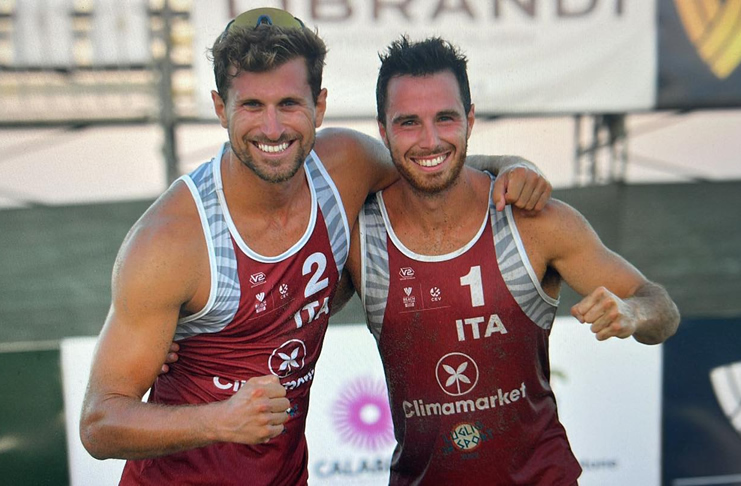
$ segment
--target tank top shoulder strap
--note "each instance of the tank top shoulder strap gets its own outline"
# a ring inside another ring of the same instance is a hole
[[[360,296],[366,312],[366,318],[369,329],[376,339],[380,339],[384,315],[386,310],[389,285],[389,268],[387,242],[387,232],[383,214],[381,208],[382,198],[379,193],[369,196],[359,215],[359,225],[361,249],[361,264],[362,272]]]
[[[537,325],[544,329],[550,329],[554,320],[559,300],[548,296],[544,291],[530,263],[525,249],[519,234],[511,206],[507,205],[504,211],[497,211],[495,204],[490,203],[489,213],[493,232],[498,265],[502,276],[509,291],[525,314]],[[491,176],[493,185],[495,176]]]
[[[315,190],[318,204],[324,218],[338,271],[342,272],[349,252],[350,226],[339,192],[334,182],[316,153],[312,151],[306,159],[304,167]]]
[[[223,189],[219,186],[220,178],[218,174],[220,163],[226,144],[224,144],[216,157],[210,161],[203,164],[189,174],[180,178],[189,188],[199,212],[209,256],[211,284],[208,302],[201,311],[179,320],[175,336],[176,340],[197,334],[221,331],[230,322],[237,310],[239,302],[240,288],[237,272],[237,262],[231,237],[221,204],[223,197]]]

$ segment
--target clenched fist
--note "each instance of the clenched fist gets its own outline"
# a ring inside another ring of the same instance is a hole
[[[604,287],[598,287],[578,303],[572,307],[571,314],[582,323],[591,323],[591,330],[596,336],[598,340],[603,341],[611,337],[617,337],[623,339],[631,336],[635,333],[638,320],[633,307],[628,303],[614,294]]]
[[[289,418],[287,411],[290,407],[290,403],[286,396],[286,391],[276,376],[267,375],[259,377],[252,378],[242,385],[236,393],[226,401],[220,403],[221,409],[217,417],[220,441],[253,444],[265,443],[282,433],[284,429],[284,424]]]
[[[522,163],[512,165],[501,170],[495,181],[492,197],[498,211],[503,211],[506,204],[510,204],[521,209],[541,211],[549,199],[553,188],[550,183],[536,168],[532,168],[527,165],[525,160],[515,156],[509,156],[512,160],[521,159]]]

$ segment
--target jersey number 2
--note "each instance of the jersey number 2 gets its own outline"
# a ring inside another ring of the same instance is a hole
[[[314,272],[306,286],[304,294],[306,298],[328,287],[328,276],[320,280],[326,270],[327,260],[325,255],[319,251],[310,255],[304,262],[302,270],[303,275],[309,274],[315,266]]]

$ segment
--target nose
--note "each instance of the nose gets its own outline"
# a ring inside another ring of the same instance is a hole
[[[420,135],[420,147],[427,149],[434,149],[440,145],[440,139],[437,128],[433,123],[423,123]]]
[[[280,117],[280,115],[277,108],[273,106],[267,106],[263,114],[261,130],[267,139],[277,141],[281,137],[284,130]]]

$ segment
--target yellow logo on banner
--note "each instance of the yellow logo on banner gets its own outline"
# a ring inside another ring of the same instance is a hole
[[[681,19],[687,33],[700,56],[718,78],[723,79],[729,76],[741,62],[741,0],[674,0]]]

